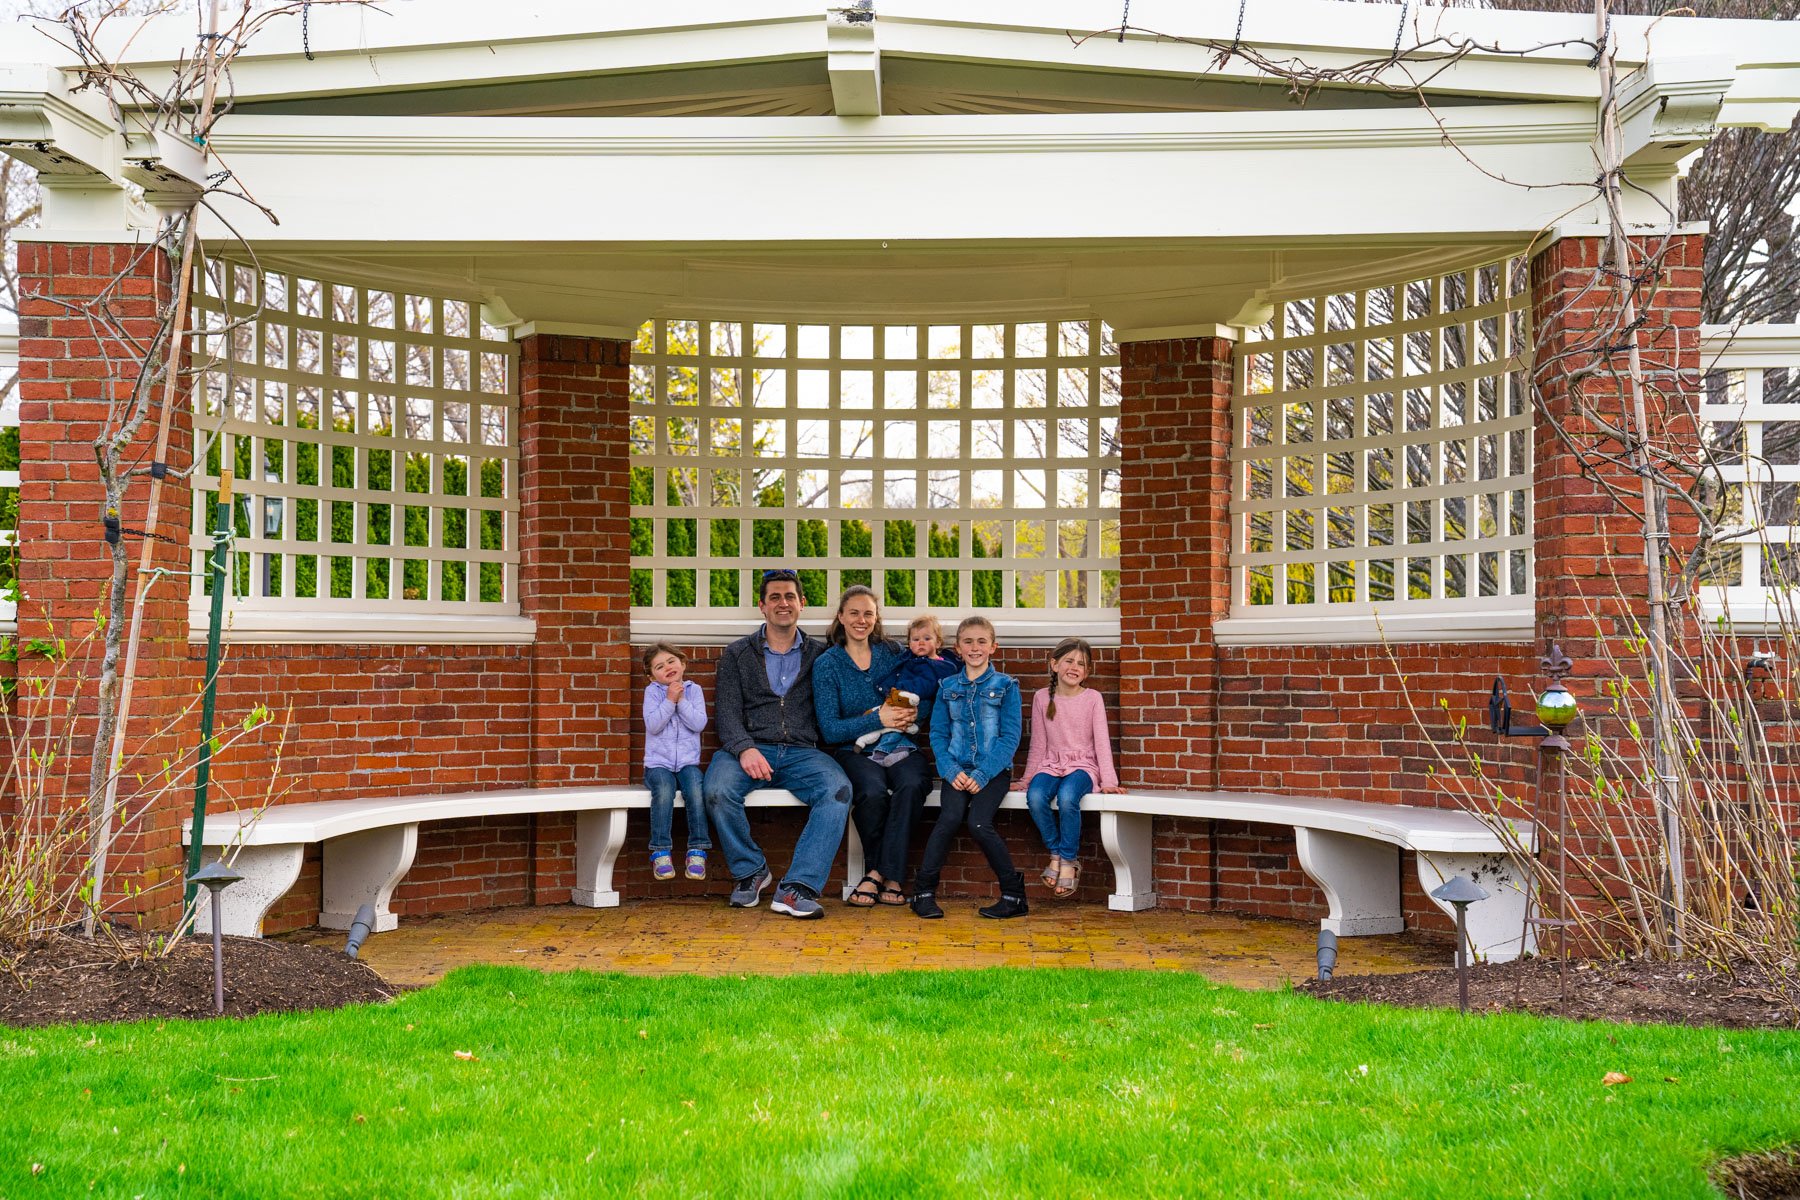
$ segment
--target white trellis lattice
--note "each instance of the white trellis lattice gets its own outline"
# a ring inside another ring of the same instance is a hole
[[[16,629],[15,575],[17,539],[16,524],[19,489],[19,442],[18,327],[10,322],[0,326],[0,394],[0,556],[5,556],[0,571],[0,633],[13,633]]]
[[[1015,628],[1032,625],[1101,633],[1117,628],[1119,466],[1117,349],[1098,320],[889,326],[706,319],[647,322],[632,355],[633,570],[634,627],[643,634],[690,633],[712,621],[729,630],[755,619],[755,572],[777,565],[799,568],[810,601],[822,604],[852,582],[868,582],[887,600],[890,622],[914,611],[987,612]]]
[[[1496,614],[1530,609],[1532,589],[1531,410],[1527,384],[1529,295],[1521,263],[1514,259],[1422,279],[1285,301],[1271,327],[1237,347],[1233,463],[1233,616],[1236,620],[1405,617],[1434,613]]]
[[[195,298],[196,351],[205,379],[194,391],[197,435],[209,458],[196,480],[193,606],[202,625],[208,585],[204,572],[221,466],[234,467],[237,502],[235,616],[240,629],[264,614],[362,614],[374,620],[516,616],[518,487],[516,349],[501,331],[482,327],[477,306],[466,300],[387,291],[251,269],[239,263],[209,262]]]
[[[1800,325],[1763,325],[1738,328],[1706,328],[1701,357],[1707,368],[1700,415],[1705,424],[1706,449],[1725,486],[1725,530],[1706,565],[1705,596],[1708,617],[1728,617],[1734,626],[1779,625],[1792,621],[1794,586],[1800,586],[1800,387]]]

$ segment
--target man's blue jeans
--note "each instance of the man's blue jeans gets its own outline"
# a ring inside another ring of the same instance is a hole
[[[1082,799],[1094,789],[1094,780],[1085,770],[1078,769],[1062,777],[1040,772],[1030,780],[1027,787],[1027,806],[1048,851],[1059,858],[1071,860],[1079,859]]]
[[[703,774],[696,764],[683,767],[677,772],[661,767],[647,767],[643,781],[650,794],[650,828],[649,849],[652,854],[672,851],[672,825],[674,798],[678,788],[683,798],[688,832],[687,847],[689,851],[710,849],[712,844],[704,799]]]
[[[801,884],[821,895],[845,832],[852,786],[842,769],[824,752],[808,747],[757,745],[773,771],[773,779],[767,783],[753,779],[742,768],[736,755],[723,751],[715,753],[704,778],[704,792],[708,818],[726,857],[727,867],[734,879],[747,879],[767,866],[767,857],[753,838],[744,805],[745,796],[760,788],[786,789],[810,809],[782,884]]]

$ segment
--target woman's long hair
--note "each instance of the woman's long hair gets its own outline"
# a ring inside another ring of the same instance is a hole
[[[857,583],[844,589],[827,634],[828,645],[842,647],[847,644],[847,633],[843,627],[842,616],[844,607],[849,600],[858,596],[867,596],[876,606],[876,619],[868,637],[871,646],[886,640],[880,616],[880,602],[872,588]]]
[[[1069,637],[1057,643],[1050,656],[1049,687],[1049,697],[1045,719],[1054,720],[1056,713],[1057,677],[1054,665],[1064,656],[1074,651],[1080,651],[1085,666],[1091,677],[1093,660],[1092,648],[1086,640],[1078,637]]]

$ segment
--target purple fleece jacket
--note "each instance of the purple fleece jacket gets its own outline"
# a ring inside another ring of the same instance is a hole
[[[644,768],[661,767],[674,771],[701,762],[700,733],[707,725],[707,713],[700,687],[691,681],[685,681],[679,705],[668,700],[668,687],[658,682],[650,682],[645,691],[643,710],[646,732]]]

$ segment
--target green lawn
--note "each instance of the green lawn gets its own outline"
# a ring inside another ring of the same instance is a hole
[[[786,1197],[923,1195],[1709,1196],[1703,1166],[1716,1155],[1800,1140],[1800,1034],[1609,1026],[1327,1005],[1294,994],[1236,992],[1191,975],[1053,970],[734,978],[644,978],[473,967],[388,1006],[255,1020],[0,1031],[0,1196],[583,1196],[624,1193]],[[1606,1071],[1629,1073],[1634,1083],[1603,1088]]]

